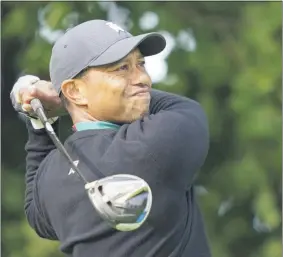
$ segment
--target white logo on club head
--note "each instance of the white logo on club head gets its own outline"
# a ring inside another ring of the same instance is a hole
[[[71,168],[68,174],[68,175],[75,174],[75,171]],[[77,167],[77,166],[79,162],[79,160],[77,160],[73,162],[76,167]]]
[[[117,32],[122,31],[126,31],[117,25],[111,22],[108,22],[105,24]]]

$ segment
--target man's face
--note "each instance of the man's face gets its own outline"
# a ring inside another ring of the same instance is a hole
[[[90,68],[87,72],[86,76],[83,78],[85,87],[84,85],[82,92],[87,101],[87,110],[90,115],[99,120],[104,120],[112,122],[130,122],[138,119],[148,112],[150,100],[150,91],[152,84],[151,80],[144,66],[144,59],[139,50],[135,49],[126,57],[117,63],[101,67],[94,68]]]

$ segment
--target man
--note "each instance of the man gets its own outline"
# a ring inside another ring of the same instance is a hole
[[[144,67],[144,57],[156,54],[165,48],[165,39],[157,33],[133,36],[113,23],[100,20],[93,20],[81,24],[67,31],[54,45],[50,63],[50,75],[53,89],[48,82],[41,81],[37,87],[32,84],[39,79],[33,76],[22,76],[13,88],[17,101],[29,113],[31,109],[30,100],[37,97],[51,113],[58,113],[63,103],[72,119],[74,132],[64,143],[67,150],[90,181],[97,180],[97,169],[105,176],[122,173],[135,175],[145,180],[150,185],[153,196],[153,206],[147,220],[138,230],[127,232],[120,232],[111,228],[95,212],[85,192],[81,182],[65,160],[57,150],[38,120],[31,118],[27,119],[29,138],[26,148],[27,154],[26,192],[25,209],[28,221],[39,236],[44,238],[61,241],[61,250],[69,256],[82,257],[209,257],[210,253],[200,212],[196,202],[193,184],[195,175],[202,165],[207,155],[209,142],[207,121],[204,113],[198,102],[176,95],[151,89],[151,80]],[[51,119],[55,130],[58,130],[59,122],[58,116]]]

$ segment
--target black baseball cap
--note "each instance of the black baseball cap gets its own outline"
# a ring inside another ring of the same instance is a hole
[[[130,53],[134,48],[138,47],[143,56],[151,56],[159,53],[165,48],[166,44],[165,38],[160,34],[155,32],[134,36],[114,23],[103,20],[91,20],[80,24],[66,31],[66,33],[56,41],[53,47],[50,62],[50,74],[51,82],[59,94],[61,90],[61,85],[64,80],[71,79],[77,75],[83,70],[88,67],[95,67],[113,63],[122,59]]]

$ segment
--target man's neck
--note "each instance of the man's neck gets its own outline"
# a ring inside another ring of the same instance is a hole
[[[79,109],[75,109],[70,112],[71,113],[71,117],[74,125],[75,124],[82,122],[89,122],[87,121],[95,122],[100,121],[96,119],[87,112],[87,111]]]

